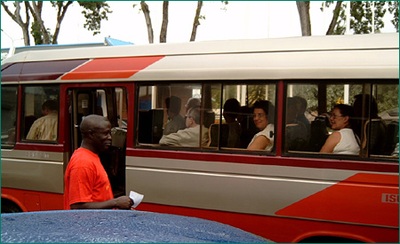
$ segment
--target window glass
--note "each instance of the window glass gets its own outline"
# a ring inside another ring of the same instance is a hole
[[[16,130],[17,102],[17,86],[2,86],[1,91],[1,111],[2,141],[2,148],[12,147],[15,143],[16,137]]]
[[[59,86],[24,86],[24,96],[22,129],[23,133],[22,135],[23,139],[38,141],[56,141],[58,137],[58,122],[59,100]]]
[[[210,103],[202,102],[203,97],[210,99],[211,89],[207,88],[203,88],[201,84],[174,84],[154,86],[139,86],[139,92],[138,113],[137,142],[141,145],[151,144],[156,145],[172,147],[200,147],[208,144],[208,127],[203,123],[213,123],[214,119]],[[203,92],[208,91],[209,95]]]
[[[209,150],[247,149],[255,134],[264,130],[267,140],[260,142],[262,146],[253,145],[253,150],[272,151],[274,146],[274,134],[276,89],[274,84],[256,83],[248,84],[244,83],[226,84],[219,82],[210,82],[206,83],[182,83],[154,86],[139,86],[137,141],[138,145],[148,145],[166,147],[194,147]],[[262,118],[254,119],[253,112],[253,105],[261,102],[264,107],[267,103],[266,111],[262,113]],[[259,120],[263,120],[261,125],[255,124]]]
[[[352,144],[356,143],[360,153],[342,153],[347,154],[357,155],[361,157],[382,156],[398,157],[398,84],[374,84],[363,82],[353,83],[332,83],[322,82],[311,84],[301,83],[296,83],[288,84],[287,89],[285,113],[284,150],[287,152],[295,151],[314,152],[320,152],[327,139],[333,132],[342,130],[338,124],[346,123],[339,117],[345,117],[340,110],[334,109],[336,105],[341,104],[349,105],[352,115],[348,126],[343,126],[351,129],[352,133],[349,136],[355,139]],[[339,153],[335,145],[335,150],[333,154]],[[347,137],[341,132],[343,139]]]

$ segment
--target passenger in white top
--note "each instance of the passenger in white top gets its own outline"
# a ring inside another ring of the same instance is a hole
[[[342,104],[338,104],[334,106],[334,107],[330,117],[330,121],[332,129],[335,130],[327,139],[320,152],[325,153],[343,154],[347,154],[358,155],[360,150],[359,139],[353,131],[351,127],[351,119],[354,115],[354,109],[349,105]]]
[[[161,144],[159,145],[176,146],[193,147],[206,146],[208,142],[208,130],[205,126],[200,126],[200,110],[197,106],[196,108],[190,108],[185,117],[186,121],[186,128],[182,130],[177,131],[176,133],[172,133],[168,135],[163,135],[159,142]],[[201,129],[202,136],[200,139],[200,127]],[[201,138],[201,144],[199,143]]]
[[[273,123],[274,119],[274,107],[270,101],[264,100],[259,100],[254,103],[253,108],[253,120],[255,125],[260,131],[253,138],[246,149],[253,150],[262,150],[271,151],[273,147],[274,143],[274,127]]]
[[[34,121],[27,135],[26,139],[31,140],[48,140],[53,141],[57,140],[58,120],[58,102],[54,100],[48,100],[42,104],[42,112],[43,116],[38,119]]]

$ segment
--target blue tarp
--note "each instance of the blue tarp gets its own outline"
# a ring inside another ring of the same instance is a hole
[[[49,211],[1,214],[1,243],[21,242],[24,243],[32,242],[41,243],[90,243],[96,242],[100,243],[113,242],[111,243],[153,242],[162,243],[169,242],[178,243],[211,242],[258,243],[271,242],[263,238],[231,226],[215,222],[197,218],[174,215],[131,210],[63,210],[61,211]]]

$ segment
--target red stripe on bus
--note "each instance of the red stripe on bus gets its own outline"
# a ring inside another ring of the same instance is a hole
[[[65,80],[72,80],[79,79],[77,80],[92,79],[123,78],[128,78],[152,64],[163,58],[165,56],[152,56],[150,57],[135,57],[113,58],[106,58],[94,59],[85,64],[69,73],[66,74],[60,79]]]
[[[398,227],[399,211],[399,191],[398,193],[399,175],[372,174],[368,173],[358,173],[336,184],[280,210],[275,213],[278,215],[314,219],[355,223]]]
[[[399,234],[398,229],[392,228],[376,228],[371,226],[336,223],[323,221],[286,218],[281,217],[229,212],[206,209],[191,208],[175,206],[171,206],[142,202],[136,209],[142,211],[147,211],[196,217],[221,222],[264,237],[276,242],[298,242],[310,237],[317,236],[329,236],[346,238],[368,243],[379,241],[384,242],[392,242],[399,239]]]

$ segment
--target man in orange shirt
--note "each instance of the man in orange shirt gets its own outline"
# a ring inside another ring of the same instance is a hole
[[[65,180],[64,201],[64,209],[130,209],[134,202],[127,196],[122,196],[114,199],[109,179],[106,172],[100,161],[98,154],[103,151],[109,148],[111,144],[111,124],[105,117],[97,115],[89,115],[84,118],[80,126],[82,137],[82,142],[81,147],[74,152],[67,167],[64,179]]]

